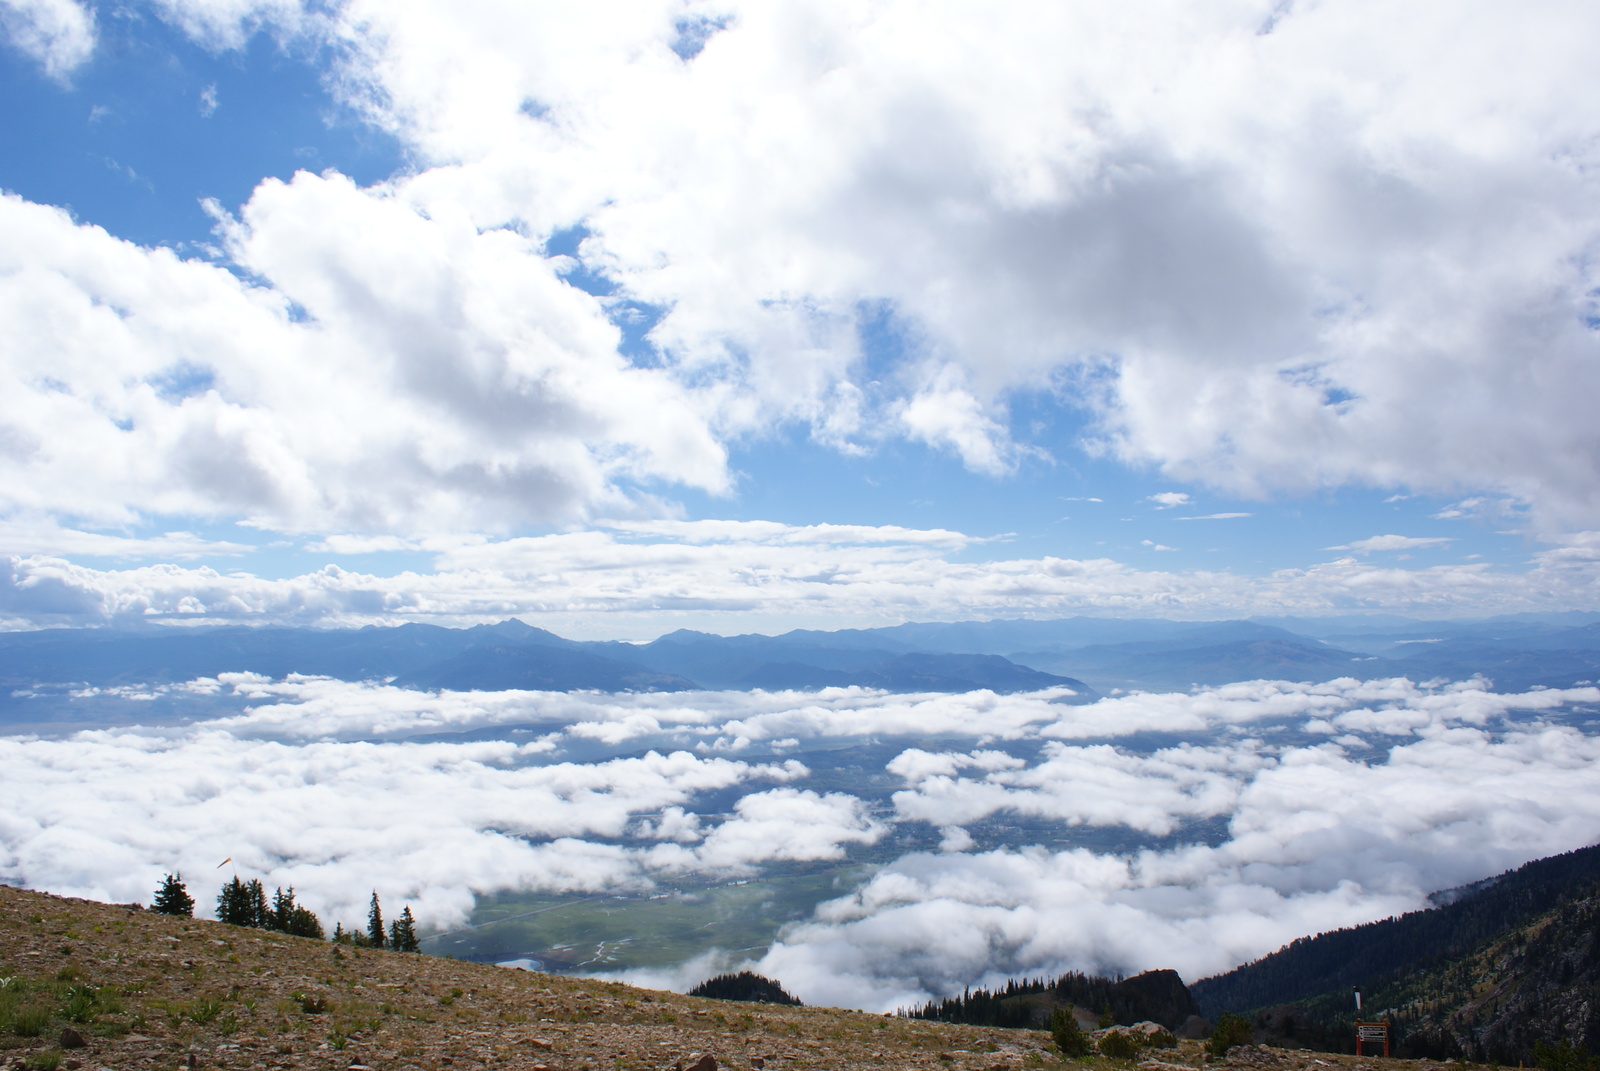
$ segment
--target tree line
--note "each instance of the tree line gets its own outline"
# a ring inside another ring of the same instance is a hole
[[[219,921],[236,926],[268,930],[320,940],[328,938],[316,913],[296,902],[294,888],[278,887],[269,902],[264,886],[258,878],[243,882],[236,874],[218,893],[215,915]],[[421,952],[415,919],[408,904],[386,929],[378,894],[373,891],[365,930],[345,930],[341,923],[337,923],[331,939],[340,944],[408,952]],[[167,874],[153,897],[152,910],[167,915],[193,917],[195,903],[179,874]]]
[[[1101,1009],[1102,1025],[1110,1025],[1119,1018],[1133,1020],[1127,1012],[1143,1013],[1144,1009],[1113,1007],[1129,1003],[1118,989],[1122,979],[1086,975],[1080,972],[1070,972],[1054,980],[1038,979],[1009,980],[1004,987],[967,989],[960,996],[933,1001],[903,1013],[910,1018],[1008,1028],[1031,1028],[1047,1022],[1056,1008],[1065,1005]],[[1138,1013],[1140,1020],[1152,1016]]]

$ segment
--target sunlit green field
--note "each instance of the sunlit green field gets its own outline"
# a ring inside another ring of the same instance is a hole
[[[480,901],[468,928],[425,938],[424,949],[432,954],[489,962],[524,958],[540,961],[543,969],[558,971],[603,971],[675,966],[715,948],[737,956],[760,956],[787,923],[808,917],[818,902],[843,895],[866,877],[871,868],[857,864],[770,869],[757,879],[709,884],[686,884],[640,896],[549,897],[509,894]]]

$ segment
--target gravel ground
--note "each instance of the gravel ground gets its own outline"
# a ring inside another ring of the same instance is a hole
[[[926,1067],[940,1071],[1056,1071],[1116,1067],[1105,1058],[1063,1062],[1051,1052],[1047,1033],[931,1023],[834,1009],[740,1004],[418,955],[363,949],[0,886],[0,1062],[40,1069],[314,1068],[329,1071],[475,1071],[481,1067],[557,1071],[713,1071],[705,1056],[734,1071]],[[1445,1071],[1436,1064],[1249,1047],[1235,1050],[1217,1066],[1266,1071]],[[1139,1065],[1146,1071],[1192,1071],[1205,1063],[1196,1042],[1157,1052]]]

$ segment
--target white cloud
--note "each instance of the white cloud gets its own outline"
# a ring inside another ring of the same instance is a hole
[[[736,870],[764,860],[803,861],[844,858],[846,844],[875,844],[887,827],[867,815],[862,801],[843,792],[820,795],[814,791],[780,788],[744,796],[736,805],[734,817],[718,826],[695,851],[697,865]]]
[[[929,790],[896,796],[912,805],[908,816],[936,822],[971,819],[992,806],[1065,820],[1138,823],[1148,802],[1169,818],[1230,814],[1228,840],[1119,857],[1014,846],[981,853],[904,856],[847,897],[821,906],[812,922],[790,929],[757,966],[802,996],[882,1009],[1009,977],[1048,975],[1071,969],[1104,972],[1174,967],[1189,981],[1265,954],[1298,936],[1424,907],[1424,894],[1600,838],[1600,796],[1594,790],[1600,743],[1571,729],[1546,726],[1475,728],[1482,693],[1457,691],[1436,696],[1414,740],[1393,748],[1382,764],[1354,760],[1336,746],[1271,748],[1260,741],[1134,757],[1103,746],[1081,749],[1070,764],[1059,751],[1020,777],[1012,771],[961,782],[926,781]],[[1374,715],[1406,717],[1404,708]]]
[[[1575,534],[1516,571],[1476,560],[1417,568],[1373,564],[1354,557],[1252,577],[1227,571],[1139,569],[1107,559],[1028,558],[969,561],[961,551],[980,541],[948,530],[781,525],[762,522],[651,522],[504,540],[447,536],[417,540],[331,536],[327,550],[425,550],[433,554],[433,571],[374,575],[329,566],[304,575],[275,578],[166,564],[101,570],[40,554],[0,560],[0,618],[14,627],[69,623],[94,624],[123,617],[196,622],[307,622],[352,625],[420,620],[452,625],[493,621],[516,615],[566,636],[652,638],[677,626],[736,632],[994,617],[1052,617],[1082,613],[1200,618],[1278,614],[1320,615],[1379,609],[1423,616],[1591,608],[1600,597],[1600,559],[1593,534]],[[180,535],[127,543],[70,532],[62,535],[87,552],[121,556],[224,552],[228,547]],[[6,528],[29,550],[56,529]]]
[[[898,434],[955,452],[973,470],[1000,475],[1033,451],[1008,425],[1013,392],[1047,390],[1093,411],[1092,448],[1244,495],[1363,483],[1530,503],[1545,535],[1600,523],[1588,399],[1600,388],[1592,295],[1600,222],[1592,5],[1564,0],[1519,5],[1308,5],[1271,20],[1264,0],[1172,15],[1158,0],[1098,8],[1020,6],[1003,12],[812,0],[704,5],[644,0],[621,13],[485,3],[468,15],[435,0],[358,0],[310,12],[289,0],[165,0],[158,10],[209,48],[237,47],[256,29],[336,43],[335,89],[401,138],[418,172],[363,191],[336,174],[264,182],[227,230],[229,254],[256,282],[122,243],[11,197],[0,206],[0,247],[10,251],[1,296],[10,456],[5,507],[123,522],[133,515],[246,516],[285,529],[390,531],[521,524],[659,506],[645,484],[726,490],[725,444],[793,422],[847,451]],[[631,299],[663,309],[652,368],[619,358],[613,306],[567,285],[543,240],[579,223],[588,231],[576,257]],[[13,40],[63,71],[88,54],[93,20],[69,0],[4,1]],[[690,61],[671,50],[678,23],[705,13],[725,24]],[[888,316],[905,343],[901,358],[862,354],[862,326]]]
[[[643,6],[625,25],[508,9],[441,26],[431,4],[353,4],[346,18],[383,41],[351,73],[380,89],[393,120],[431,159],[461,164],[481,221],[526,209],[534,174],[542,208],[584,220],[592,232],[583,255],[641,298],[671,310],[654,335],[681,368],[715,372],[742,399],[728,420],[815,419],[818,398],[852,370],[857,341],[846,325],[862,301],[887,303],[960,390],[925,394],[913,374],[901,384],[911,434],[948,445],[979,471],[1002,469],[992,402],[1063,368],[1107,368],[1103,431],[1117,453],[1241,492],[1349,483],[1487,487],[1536,502],[1551,521],[1593,516],[1593,473],[1558,459],[1589,456],[1593,431],[1583,411],[1596,343],[1584,320],[1600,203],[1589,160],[1595,77],[1586,47],[1597,15],[1584,5],[1552,0],[1514,13],[1433,3],[1395,14],[1377,2],[1298,8],[1261,35],[1267,5],[1247,3],[1174,18],[1147,5],[976,13],[892,3],[869,11],[827,2],[723,6],[729,25],[689,64],[671,54],[669,9]],[[536,121],[516,111],[526,98],[548,109]]]
[[[1149,496],[1149,501],[1156,503],[1158,509],[1166,509],[1190,504],[1191,496],[1185,492],[1162,492]]]
[[[1410,537],[1391,534],[1374,536],[1348,544],[1325,548],[1331,550],[1351,550],[1363,553],[1390,551],[1399,551],[1439,547],[1454,541],[1453,537]]]
[[[881,845],[895,828],[925,824],[938,834],[939,852],[903,855],[784,935],[758,966],[806,999],[882,1009],[1014,973],[1178,967],[1189,979],[1263,953],[1296,936],[1420,906],[1426,893],[1600,838],[1600,739],[1573,730],[1563,713],[1600,704],[1600,688],[1493,694],[1479,681],[1429,688],[1403,680],[1247,683],[1191,694],[1133,695],[1076,708],[1036,695],[893,696],[844,689],[819,694],[715,693],[617,696],[532,693],[424,693],[306,678],[275,682],[233,674],[167,690],[166,701],[203,719],[182,728],[104,730],[58,739],[0,736],[0,877],[19,884],[118,901],[147,897],[163,872],[181,868],[204,906],[224,876],[214,865],[230,855],[242,873],[289,885],[329,921],[359,922],[374,885],[388,903],[411,902],[429,925],[459,924],[479,896],[523,888],[575,894],[643,890],[688,874],[757,875],[765,864],[838,860]],[[754,755],[782,729],[814,744],[903,739],[885,771],[903,782],[890,800],[808,787],[809,769],[797,762],[694,754],[702,744],[744,740]],[[1047,848],[1080,825],[1174,837],[1171,846],[1116,855]],[[498,728],[510,739],[406,742],[403,737]],[[1194,844],[1183,830],[1193,822],[1228,823],[1221,841]],[[1153,731],[1189,741],[1150,749],[1138,741]],[[995,824],[1024,830],[995,849]]]
[[[1003,475],[1013,468],[1013,458],[1020,452],[1002,425],[986,414],[977,398],[961,384],[963,376],[947,367],[936,376],[934,382],[916,392],[900,410],[899,416],[910,436],[931,446],[953,450],[968,469],[993,476]]]
[[[134,536],[112,531],[95,531],[63,526],[48,517],[26,517],[0,518],[0,554],[35,555],[62,555],[129,560],[158,558],[183,560],[247,555],[256,549],[248,544],[203,537],[186,531],[171,531],[149,536]]]
[[[0,29],[10,44],[40,64],[50,77],[63,80],[90,58],[96,45],[96,26],[92,10],[72,0],[0,0]]]
[[[293,884],[313,909],[348,921],[360,918],[369,889],[417,904],[419,917],[439,927],[463,922],[476,894],[523,887],[560,891],[647,887],[650,879],[640,851],[584,839],[621,836],[635,815],[681,805],[697,792],[731,787],[747,780],[789,779],[794,771],[678,752],[581,764],[526,765],[531,752],[512,743],[418,744],[311,743],[295,746],[238,739],[216,729],[200,729],[170,740],[122,732],[87,733],[59,742],[0,737],[8,773],[0,832],[0,869],[11,881],[117,902],[145,898],[162,871],[182,870],[202,884],[195,890],[206,904],[205,878],[224,857],[276,884]],[[743,862],[764,859],[758,847],[737,857]]]
[[[14,342],[0,364],[8,471],[0,510],[63,513],[117,525],[147,514],[245,518],[278,529],[454,531],[582,517],[593,508],[632,509],[617,481],[661,478],[721,491],[727,484],[723,453],[685,391],[657,370],[631,368],[615,353],[618,335],[596,300],[566,284],[535,242],[507,229],[482,232],[442,205],[425,216],[400,188],[360,191],[345,178],[300,173],[290,183],[265,182],[226,237],[235,260],[276,289],[247,285],[222,268],[131,245],[13,196],[0,197],[0,318]]]

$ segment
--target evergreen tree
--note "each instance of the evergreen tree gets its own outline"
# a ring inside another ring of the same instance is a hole
[[[370,901],[368,925],[368,936],[372,946],[378,948],[386,948],[386,937],[381,909],[378,896],[374,890]]]
[[[295,902],[294,891],[292,885],[286,893],[280,886],[277,890],[267,920],[267,928],[297,936],[319,939],[324,937],[323,927],[316,915],[307,908]]]
[[[263,886],[257,878],[245,883],[236,876],[219,891],[217,902],[217,920],[234,925],[257,928],[266,928],[272,916],[267,904]]]
[[[259,928],[268,928],[270,913],[263,885],[259,879],[253,879],[246,884],[246,889],[252,921],[247,924]]]
[[[195,903],[192,897],[188,894],[180,874],[167,874],[160,888],[156,891],[151,908],[158,913],[175,916],[192,917]]]
[[[306,907],[298,905],[292,911],[286,932],[292,935],[320,940],[325,936],[323,927],[318,917]]]
[[[296,907],[293,886],[286,892],[281,886],[276,889],[267,922],[267,927],[281,932],[288,932],[289,922]]]
[[[244,882],[235,875],[218,893],[216,908],[216,914],[219,921],[236,926],[254,926],[254,920],[247,888]]]
[[[415,932],[415,921],[408,904],[403,910],[401,916],[391,924],[389,932],[389,944],[392,949],[401,952],[420,952],[420,945]]]

